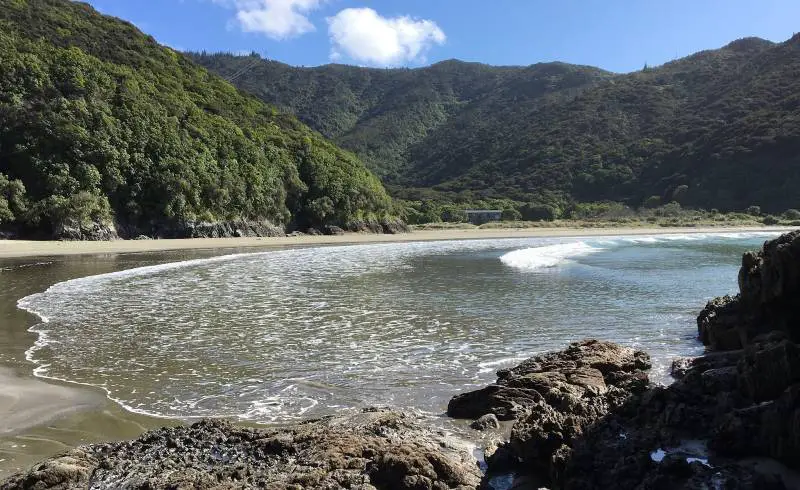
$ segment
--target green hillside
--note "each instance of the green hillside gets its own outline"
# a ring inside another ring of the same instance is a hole
[[[180,236],[194,223],[250,220],[297,228],[329,224],[344,225],[353,220],[385,218],[391,211],[391,201],[380,183],[353,154],[341,150],[295,119],[241,92],[177,52],[160,45],[128,23],[98,14],[89,5],[63,0],[0,0],[0,227],[47,236],[68,226],[88,228],[97,223],[114,223],[128,234],[153,233]]]
[[[520,67],[497,67],[449,60],[426,68],[381,70],[335,65],[312,68],[296,68],[263,59],[234,81],[237,86],[296,115],[303,121],[361,157],[399,197],[437,196],[449,200],[474,200],[480,198],[508,198],[521,202],[564,203],[610,200],[638,206],[644,203],[680,201],[684,205],[737,211],[756,204],[771,212],[800,207],[800,64],[800,35],[780,45],[754,38],[738,40],[718,50],[706,51],[657,67],[619,76],[590,67],[551,63]],[[191,54],[197,62],[226,77],[253,64],[254,56]]]

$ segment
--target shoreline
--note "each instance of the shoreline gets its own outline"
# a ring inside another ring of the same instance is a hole
[[[731,227],[629,227],[567,228],[563,227],[535,228],[471,229],[425,230],[402,234],[381,234],[349,233],[334,236],[314,235],[283,237],[215,238],[136,240],[94,241],[56,241],[0,240],[0,258],[14,258],[103,254],[135,253],[184,250],[301,247],[320,245],[343,245],[437,241],[551,237],[575,237],[641,235],[767,232],[786,232],[797,228],[778,226],[735,226]]]
[[[0,477],[8,475],[8,471],[18,470],[55,452],[56,448],[66,448],[75,444],[107,440],[94,432],[92,417],[102,416],[104,427],[114,428],[112,439],[123,437],[132,438],[145,430],[171,424],[167,421],[129,412],[107,398],[102,389],[34,376],[32,372],[4,363],[0,368],[0,380],[10,389],[4,398],[0,396],[0,414],[6,418],[6,424],[0,424],[0,432],[5,438],[0,445],[0,459],[14,456],[17,462],[7,461],[0,465]],[[783,227],[757,227],[629,228],[567,228],[429,230],[397,235],[349,234],[337,236],[314,236],[263,238],[238,238],[93,242],[72,242],[0,240],[0,259],[19,259],[23,262],[39,257],[72,257],[68,262],[77,260],[92,262],[91,255],[104,256],[109,260],[129,254],[185,251],[211,256],[220,254],[216,250],[257,249],[264,250],[313,246],[435,241],[549,237],[581,237],[604,236],[766,232],[778,233],[787,229]],[[9,453],[17,446],[11,444],[30,443],[32,436],[41,442],[35,450],[25,449],[25,453]],[[109,270],[117,270],[122,264],[108,264]],[[66,435],[53,437],[53,428]],[[127,260],[144,260],[129,255]],[[16,315],[28,315],[19,311]]]

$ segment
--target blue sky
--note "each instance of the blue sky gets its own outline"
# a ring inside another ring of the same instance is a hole
[[[800,26],[800,0],[291,0],[89,0],[99,11],[129,20],[161,42],[177,49],[244,52],[256,51],[269,58],[295,65],[314,66],[334,61],[367,66],[419,66],[450,58],[500,65],[525,65],[546,61],[560,61],[597,66],[611,71],[626,72],[639,69],[646,63],[653,66],[702,50],[716,48],[741,37],[756,36],[775,41],[787,40]]]

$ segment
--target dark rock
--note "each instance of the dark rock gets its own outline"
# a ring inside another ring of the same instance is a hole
[[[719,454],[735,457],[745,457],[754,455],[771,457],[782,462],[791,468],[800,469],[800,431],[798,425],[800,421],[800,385],[796,384],[789,388],[776,399],[730,412],[713,428],[710,444]]]
[[[671,365],[670,372],[671,376],[675,379],[680,379],[684,378],[687,372],[692,368],[693,358],[681,358],[673,360]]]
[[[448,403],[448,415],[458,418],[475,418],[489,412],[501,420],[516,419],[509,442],[502,451],[504,465],[513,460],[515,471],[521,474],[545,475],[552,481],[558,481],[558,475],[569,458],[572,445],[586,429],[633,396],[645,390],[648,383],[645,370],[650,368],[650,358],[643,352],[598,340],[587,340],[571,344],[565,351],[548,353],[533,357],[513,368],[499,371],[497,383],[480,390],[458,395]],[[498,471],[490,458],[488,462],[490,472]]]
[[[89,223],[80,223],[74,220],[67,220],[58,224],[53,227],[52,239],[56,240],[71,241],[78,241],[82,240],[91,241],[108,241],[120,239],[113,224],[93,222]]]
[[[141,236],[156,238],[220,238],[243,237],[267,237],[286,236],[283,228],[268,221],[248,220],[236,220],[209,222],[203,221],[179,221],[164,221],[138,225],[127,223],[117,223],[116,228],[121,238],[137,238]]]
[[[410,229],[406,223],[401,220],[382,220],[380,224],[385,234],[396,234],[409,233]]]
[[[757,402],[774,399],[781,395],[787,387],[793,384],[800,383],[800,346],[786,340],[776,344],[756,345],[748,347],[737,365],[742,393]]]
[[[0,228],[0,239],[7,240],[17,239],[20,238],[20,234],[17,230]]]
[[[323,234],[328,235],[344,235],[345,231],[341,228],[337,226],[331,225],[326,225],[323,229]]]
[[[375,220],[354,220],[347,223],[346,227],[348,231],[354,232],[367,233],[374,233],[376,234],[383,233],[383,228],[379,222]]]
[[[263,221],[257,221],[238,220],[234,221],[206,222],[187,222],[183,231],[183,238],[218,238],[241,237],[267,237],[286,236],[283,228],[276,226],[269,222]]]
[[[800,342],[800,308],[796,307],[800,299],[800,231],[795,231],[765,243],[761,251],[744,253],[738,279],[740,293],[735,297],[728,296],[712,300],[700,314],[697,321],[700,339],[714,350],[740,349],[760,335],[774,331],[783,332],[792,342]]]
[[[500,474],[513,472],[514,468],[519,465],[518,459],[508,445],[499,445],[490,453],[485,456],[485,460],[491,474]]]
[[[390,219],[378,220],[371,219],[369,220],[354,220],[347,223],[346,228],[348,231],[355,232],[381,234],[379,233],[393,234],[406,233],[410,231],[407,225],[401,220],[388,220]]]
[[[739,297],[724,296],[710,301],[701,312],[697,319],[699,339],[714,350],[731,350],[740,349],[746,342],[746,330],[751,321],[745,314]]]
[[[470,424],[470,427],[476,430],[483,431],[491,429],[496,429],[500,427],[499,421],[496,415],[490,413],[482,416]]]
[[[705,392],[715,394],[721,392],[729,392],[736,389],[738,382],[738,372],[735,366],[704,370],[701,375],[701,383]]]
[[[366,411],[349,417],[333,417],[285,428],[260,429],[239,427],[217,420],[202,421],[189,427],[165,428],[146,433],[136,440],[77,448],[6,480],[0,489],[154,488],[355,488],[436,489],[475,488],[481,479],[478,467],[465,451],[451,449],[453,442],[444,439],[433,430],[425,429],[408,416],[389,411]]]
[[[494,384],[479,390],[457,395],[450,400],[447,410],[448,416],[455,418],[472,419],[477,418],[487,413],[491,413],[501,420],[513,420],[543,398],[539,392],[529,389],[517,388]]]

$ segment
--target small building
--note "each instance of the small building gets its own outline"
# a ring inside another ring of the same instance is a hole
[[[502,210],[464,210],[467,217],[467,221],[473,224],[478,225],[493,221],[500,221],[502,214]]]

